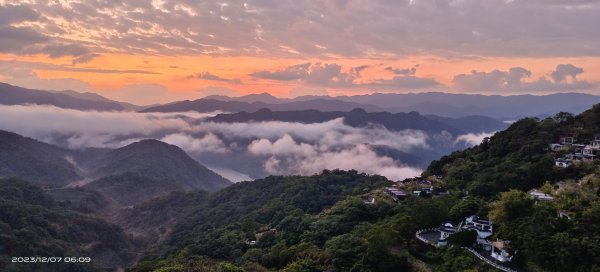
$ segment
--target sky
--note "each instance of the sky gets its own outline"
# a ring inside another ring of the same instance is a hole
[[[29,88],[94,92],[112,99],[140,104],[162,103],[185,99],[195,99],[214,94],[233,96],[266,92],[279,97],[293,97],[305,95],[345,95],[439,91],[457,93],[500,94],[543,94],[561,92],[580,92],[600,95],[600,0],[343,0],[321,1],[287,0],[226,1],[156,0],[72,1],[0,0],[0,81]]]

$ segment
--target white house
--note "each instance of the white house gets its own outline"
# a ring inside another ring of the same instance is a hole
[[[585,156],[590,156],[594,157],[595,154],[594,153],[595,151],[593,147],[591,146],[593,145],[586,145],[582,150],[582,154]]]
[[[549,145],[550,149],[551,150],[555,152],[559,151],[568,150],[568,146],[561,144],[554,143]]]
[[[529,192],[529,195],[538,200],[543,201],[552,201],[553,199],[554,198],[550,195],[535,189],[534,189]]]
[[[600,150],[600,135],[597,135],[595,138],[590,144],[593,149],[597,149]]]
[[[442,224],[443,225],[438,228],[438,230],[440,233],[440,237],[438,241],[438,247],[442,247],[447,245],[447,239],[448,237],[456,232],[456,229],[450,222]]]
[[[573,163],[574,162],[570,159],[562,158],[560,159],[555,159],[555,166],[563,168],[566,168],[572,165]]]
[[[490,220],[473,215],[466,218],[465,223],[462,227],[462,229],[467,230],[475,230],[477,233],[477,244],[482,245],[487,250],[489,250],[489,243],[486,239],[490,237],[493,233],[493,226]]]
[[[407,193],[403,191],[393,187],[388,187],[384,189],[384,193],[385,192],[389,195],[396,201],[400,199],[406,198],[408,195]]]
[[[574,143],[575,143],[576,139],[574,135],[567,135],[559,138],[559,142],[562,144],[570,145]]]

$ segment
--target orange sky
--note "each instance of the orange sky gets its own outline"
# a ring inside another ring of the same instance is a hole
[[[99,3],[65,0],[48,2],[0,0],[0,64],[0,80],[23,87],[96,92],[109,98],[141,104],[158,103],[197,98],[212,94],[237,95],[265,92],[282,97],[305,95],[348,95],[378,92],[413,92],[436,91],[509,95],[520,93],[582,92],[600,94],[600,43],[598,31],[600,4],[487,0],[462,1],[404,0],[389,2],[366,2],[362,0],[334,1],[297,1],[294,6],[277,1],[197,1],[193,3],[178,0],[129,2],[112,1]],[[393,69],[409,71],[394,74]],[[462,74],[458,82],[454,78]]]
[[[587,71],[578,78],[582,80],[594,80],[600,78],[600,58],[488,58],[475,60],[463,59],[448,60],[432,56],[416,56],[384,61],[379,59],[315,59],[275,58],[207,56],[146,56],[115,54],[104,54],[87,63],[72,65],[69,58],[52,58],[42,55],[20,56],[4,54],[0,56],[0,61],[16,61],[43,63],[79,68],[98,68],[109,67],[114,70],[142,70],[153,74],[103,73],[72,71],[48,70],[43,67],[31,69],[42,79],[55,79],[68,78],[77,79],[89,84],[87,91],[93,91],[108,97],[133,102],[140,101],[139,97],[131,97],[119,94],[119,90],[128,85],[137,84],[158,84],[168,88],[169,94],[153,97],[145,102],[167,102],[179,99],[192,99],[214,93],[198,91],[208,87],[223,87],[235,91],[224,95],[243,95],[253,93],[267,92],[280,97],[295,96],[289,92],[300,85],[297,81],[283,82],[253,78],[248,74],[260,70],[276,70],[291,65],[309,62],[336,63],[348,68],[363,65],[370,65],[362,74],[360,80],[365,81],[393,76],[383,68],[388,66],[404,68],[417,67],[415,76],[434,79],[443,85],[420,90],[401,90],[405,92],[434,91],[461,92],[452,85],[452,78],[458,74],[468,74],[473,70],[489,72],[495,69],[508,70],[516,63],[532,71],[532,79],[548,74],[558,63],[575,63]],[[348,95],[370,93],[374,91],[369,88],[331,88],[316,86],[306,86],[306,88],[322,89],[330,95]],[[186,77],[201,71],[206,72],[225,78],[241,79],[241,84],[199,79],[191,79]]]

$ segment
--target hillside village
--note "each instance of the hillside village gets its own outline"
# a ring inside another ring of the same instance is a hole
[[[452,244],[458,245],[472,253],[478,259],[500,270],[508,272],[518,271],[518,265],[513,263],[513,258],[519,254],[519,249],[509,240],[495,232],[496,224],[489,219],[476,214],[472,214],[460,220],[448,220],[437,227],[421,229],[415,233],[416,240],[436,248],[444,248]],[[588,174],[576,179],[567,179],[556,182],[546,181],[542,186],[526,191],[526,195],[536,206],[545,207],[551,207],[557,220],[571,220],[580,215],[587,202],[597,199],[595,192],[599,190],[598,177],[598,170],[595,174]],[[589,169],[596,169],[597,162],[600,155],[600,134],[594,136],[593,140],[586,143],[582,140],[578,140],[576,133],[559,137],[558,143],[549,144],[549,151],[555,155],[554,166],[558,169],[565,169],[571,167],[577,167],[583,163],[587,163]],[[445,188],[447,184],[441,175],[433,176],[427,178],[417,177],[395,182],[393,186],[389,186],[381,189],[385,196],[402,206],[402,201],[415,197],[420,198],[428,198],[448,195],[449,191]],[[452,191],[463,196],[463,200],[469,198],[469,191]],[[375,196],[368,196],[363,203],[370,204],[375,203]]]
[[[451,244],[457,244],[472,253],[475,257],[497,269],[507,272],[517,272],[517,266],[511,262],[520,251],[509,241],[495,233],[495,224],[489,219],[473,214],[457,222],[447,221],[436,228],[429,228],[418,230],[415,234],[415,238],[422,243],[438,248],[443,248]],[[403,201],[412,198],[429,198],[449,195],[448,190],[443,190],[440,182],[444,177],[438,176],[427,179],[417,177],[395,182],[393,186],[384,187],[374,191],[381,194],[370,193],[362,199],[365,204],[375,204],[377,196],[385,198],[401,205]],[[556,218],[563,220],[571,220],[575,212],[566,207],[563,198],[571,196],[576,192],[588,191],[595,187],[594,183],[595,176],[589,176],[576,181],[562,181],[553,185],[547,182],[539,188],[533,189],[527,192],[527,197],[539,205],[550,203],[555,209]],[[559,203],[553,203],[558,198]],[[463,200],[470,197],[464,196]]]
[[[555,159],[555,166],[565,168],[570,166],[575,163],[593,160],[597,159],[600,155],[600,135],[596,135],[594,139],[588,144],[578,143],[577,138],[575,134],[570,134],[565,136],[561,136],[558,143],[549,144],[550,150],[556,153],[562,154],[568,152],[562,157]]]
[[[464,245],[464,248],[470,251],[474,256],[498,269],[508,272],[516,271],[516,267],[510,263],[518,250],[512,248],[509,241],[498,238],[492,238],[494,233],[494,226],[490,220],[476,215],[471,215],[458,222],[444,222],[439,227],[419,230],[415,233],[415,238],[424,243],[438,248],[442,248],[448,246],[448,241],[458,233],[472,232],[476,234],[471,241]],[[428,179],[424,179],[419,177],[411,178],[396,182],[394,186],[386,187],[381,190],[384,194],[395,202],[399,202],[410,197],[430,197],[445,196],[450,192],[434,187],[435,181],[443,178],[439,176]],[[543,201],[552,199],[552,197],[533,189],[530,193],[531,197]],[[370,194],[362,199],[365,204],[375,204],[376,197]]]

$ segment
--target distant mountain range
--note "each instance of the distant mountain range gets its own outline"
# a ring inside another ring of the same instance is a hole
[[[454,135],[458,135],[466,133],[492,132],[504,129],[509,125],[495,119],[483,116],[468,116],[460,118],[453,118],[434,116],[423,116],[416,112],[405,113],[371,112],[371,113],[359,108],[354,109],[348,112],[336,111],[323,112],[315,110],[285,111],[274,111],[264,108],[255,112],[251,113],[245,111],[231,114],[219,114],[213,117],[207,119],[207,121],[234,123],[273,121],[293,122],[304,123],[320,123],[339,118],[344,118],[345,124],[355,127],[364,127],[375,124],[384,126],[387,130],[397,131],[409,129],[421,130],[430,133],[438,133],[443,131],[447,131]]]
[[[265,107],[275,111],[299,110],[342,111],[348,111],[358,107],[370,112],[379,112],[386,111],[394,113],[415,111],[425,115],[435,115],[449,117],[461,117],[477,115],[490,117],[503,120],[513,120],[530,116],[545,117],[563,111],[574,113],[580,113],[594,104],[600,102],[600,96],[577,93],[562,93],[547,95],[516,95],[508,96],[492,95],[458,94],[433,92],[429,93],[387,94],[378,94],[330,97],[326,96],[303,96],[291,99],[285,98],[278,98],[266,93],[234,97],[215,95],[192,101],[187,100],[154,107],[147,108],[142,112],[174,112],[187,111],[210,112],[219,110],[229,112],[247,111],[252,112]]]
[[[174,191],[204,190],[212,192],[228,186],[231,182],[208,169],[190,157],[178,147],[154,140],[143,140],[112,151],[94,152],[73,151],[44,143],[9,132],[0,131],[0,177],[15,177],[54,187],[85,184],[86,188],[98,191],[118,203],[124,205],[129,205],[167,194]],[[84,161],[79,165],[78,160]]]
[[[118,110],[132,110],[144,112],[180,112],[187,111],[208,112],[221,111],[234,113],[244,111],[252,112],[265,108],[275,111],[290,111],[308,110],[331,111],[349,111],[355,108],[361,108],[368,112],[380,112],[387,111],[393,113],[416,111],[424,115],[434,115],[454,118],[477,115],[508,121],[531,116],[545,117],[563,111],[578,114],[595,104],[600,102],[600,96],[580,93],[561,93],[546,95],[513,95],[505,96],[497,95],[457,94],[437,92],[420,93],[386,94],[378,93],[366,95],[342,96],[302,96],[294,98],[277,98],[267,93],[253,94],[237,97],[232,97],[220,95],[212,95],[201,99],[180,101],[154,106],[140,106],[128,103],[114,101],[93,93],[82,93],[75,91],[45,91],[28,89],[0,83],[0,104],[8,105],[27,104],[52,105],[62,108],[85,110],[111,111]]]
[[[66,90],[64,91],[47,91],[49,92],[59,94],[63,94],[77,98],[85,100],[89,100],[93,101],[104,102],[113,104],[116,103],[120,105],[124,110],[141,110],[145,108],[144,106],[141,106],[130,103],[112,100],[92,92],[79,92],[71,90]]]
[[[219,111],[232,112],[248,111],[253,112],[263,108],[268,108],[272,110],[282,111],[289,110],[308,110],[308,109],[324,111],[349,111],[355,108],[362,108],[371,112],[383,111],[383,109],[372,105],[349,102],[328,98],[326,99],[315,99],[303,101],[295,101],[272,104],[257,101],[251,102],[228,100],[221,100],[205,98],[191,101],[188,100],[152,107],[143,110],[140,112],[184,112],[188,111],[207,112]]]
[[[535,116],[543,116],[552,115],[561,111],[580,113],[588,109],[593,105],[600,102],[600,96],[578,93],[561,93],[546,95],[516,95],[508,96],[468,94],[455,94],[435,92],[428,93],[388,94],[377,94],[340,97],[336,98],[343,101],[375,105],[391,112],[404,112],[417,111],[423,114],[431,114],[450,117],[460,117],[470,115],[482,115],[504,120]]]
[[[57,107],[69,109],[86,110],[113,111],[125,110],[126,108],[118,102],[105,99],[98,95],[90,93],[81,94],[73,91],[59,92],[54,92],[28,89],[10,85],[4,83],[0,83],[0,104],[5,105],[22,105],[27,104],[48,105],[52,105]]]

